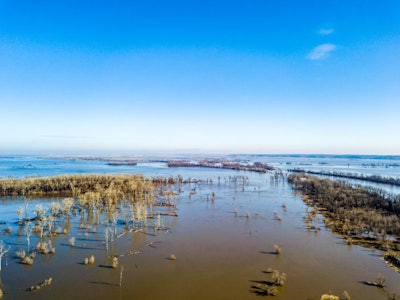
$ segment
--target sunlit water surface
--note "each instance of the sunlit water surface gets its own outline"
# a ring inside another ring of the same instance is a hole
[[[112,242],[108,252],[105,248],[104,224],[93,226],[90,230],[80,229],[80,222],[90,223],[86,215],[82,219],[78,216],[70,220],[70,230],[68,234],[55,237],[52,244],[56,247],[56,255],[37,255],[32,266],[21,265],[14,254],[16,250],[26,249],[27,243],[23,228],[16,224],[17,218],[16,209],[24,203],[22,198],[2,198],[0,205],[1,239],[11,247],[9,255],[3,258],[1,275],[2,287],[5,293],[4,299],[36,298],[41,299],[239,299],[258,299],[253,286],[260,282],[270,280],[270,275],[265,273],[269,267],[287,273],[287,281],[283,287],[279,287],[276,299],[320,299],[320,295],[329,291],[340,296],[346,289],[353,299],[386,299],[388,292],[400,294],[400,275],[388,267],[381,258],[381,252],[356,246],[349,246],[338,236],[325,229],[320,215],[321,232],[307,231],[303,219],[306,214],[306,208],[299,195],[294,194],[290,186],[284,180],[272,181],[270,175],[244,172],[197,168],[167,168],[162,164],[148,164],[131,167],[113,167],[97,162],[26,158],[26,164],[21,164],[21,157],[18,162],[23,171],[0,163],[2,176],[40,175],[45,176],[68,173],[143,173],[150,176],[181,175],[185,178],[213,179],[212,183],[193,184],[184,186],[184,192],[176,197],[178,217],[165,216],[161,219],[168,230],[154,230],[156,220],[148,219],[142,231],[128,233]],[[364,285],[363,281],[375,279],[381,273],[386,279],[388,287],[384,290]],[[53,284],[34,293],[24,290],[32,285],[39,283],[48,277],[53,277]],[[110,268],[110,256],[130,253],[134,254],[119,257],[119,262],[124,268],[121,287],[119,286],[121,268]],[[31,199],[28,206],[30,214],[37,204],[47,205],[60,199]],[[245,185],[229,182],[229,176],[248,176],[249,182]],[[82,265],[83,260],[92,254],[96,255],[95,265]],[[280,255],[271,254],[276,243],[283,249]],[[67,240],[73,235],[76,239],[76,246],[72,248]],[[31,245],[36,245],[40,237],[31,236]],[[118,233],[124,232],[124,225],[117,225]],[[12,226],[11,235],[2,231]],[[166,213],[168,208],[154,208]],[[213,191],[216,196],[214,201],[210,198]],[[176,256],[176,260],[169,260],[171,254]],[[276,214],[280,215],[281,221],[275,219]],[[196,194],[188,195],[195,190]]]

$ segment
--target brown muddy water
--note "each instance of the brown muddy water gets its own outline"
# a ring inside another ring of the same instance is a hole
[[[222,172],[222,177],[234,174],[249,176],[249,183],[245,185],[221,182],[184,185],[185,191],[176,197],[178,217],[163,216],[162,221],[167,230],[155,230],[156,219],[148,219],[140,231],[129,232],[111,243],[108,252],[105,248],[104,224],[93,226],[89,229],[80,229],[79,225],[82,221],[87,225],[91,221],[78,216],[70,219],[70,231],[65,235],[59,235],[52,240],[57,252],[53,255],[37,254],[33,266],[21,265],[14,252],[27,248],[25,233],[14,223],[17,219],[16,210],[22,203],[22,199],[3,199],[0,205],[0,217],[6,224],[1,225],[1,240],[12,247],[7,256],[2,259],[1,286],[5,294],[2,299],[258,299],[257,289],[253,288],[257,283],[270,280],[272,276],[265,272],[269,267],[287,273],[286,285],[278,288],[278,294],[273,299],[320,299],[321,295],[328,292],[341,296],[345,290],[355,299],[387,299],[387,293],[400,294],[400,275],[388,267],[381,258],[381,252],[356,246],[349,246],[338,236],[324,228],[321,215],[319,220],[320,232],[307,231],[303,219],[307,209],[299,195],[294,194],[290,186],[284,181],[272,182],[269,175],[238,172]],[[375,280],[380,273],[386,278],[387,287],[383,289],[365,285],[362,281]],[[53,284],[35,292],[25,291],[32,285],[37,284],[49,277],[53,278]],[[30,200],[29,208],[33,209],[37,203],[46,206],[49,201],[58,200]],[[93,254],[97,258],[93,265],[83,265],[83,259]],[[118,268],[110,268],[112,255],[120,255]],[[273,254],[275,243],[282,248],[281,255]],[[76,247],[71,247],[68,241],[73,235],[76,239]],[[30,244],[35,246],[40,237],[32,235]],[[117,225],[118,234],[124,232],[124,225]],[[12,226],[12,233],[3,233],[3,229]],[[153,208],[164,213],[169,208]],[[124,270],[120,287],[121,265]],[[216,195],[215,200],[210,199],[213,191]],[[176,255],[176,260],[169,259],[171,254]],[[276,213],[281,217],[281,221],[276,219]],[[194,188],[197,192],[189,197]],[[281,205],[286,204],[286,211]],[[120,215],[119,220],[125,219]]]

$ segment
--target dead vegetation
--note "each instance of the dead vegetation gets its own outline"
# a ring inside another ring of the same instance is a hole
[[[310,223],[316,212],[325,216],[325,226],[340,234],[346,239],[349,244],[357,244],[386,251],[391,250],[393,254],[400,252],[400,196],[389,195],[382,191],[369,187],[353,186],[343,181],[336,181],[320,178],[302,173],[291,174],[288,178],[289,182],[293,184],[295,189],[299,191],[304,195],[303,200],[316,211],[307,217],[308,226],[314,226]],[[395,262],[392,255],[387,257],[392,259]]]
[[[371,182],[378,183],[393,185],[400,186],[400,179],[391,177],[385,177],[377,175],[368,175],[348,172],[344,173],[342,172],[320,171],[316,171],[308,170],[306,171],[302,169],[290,169],[287,171],[297,173],[305,173],[315,175],[320,175],[334,177],[342,178],[353,179]]]
[[[379,287],[377,288],[382,288],[386,287],[386,279],[382,274],[378,274],[378,276],[376,280],[374,281],[365,281],[364,284]]]
[[[274,170],[273,166],[260,162],[255,162],[251,164],[237,160],[212,159],[201,159],[196,161],[178,160],[171,160],[167,162],[168,167],[202,167],[211,168],[226,169],[235,170],[250,171],[254,172],[263,173]]]
[[[324,294],[321,296],[321,300],[340,300],[340,298],[339,297],[329,293],[330,294]]]
[[[34,285],[27,289],[28,291],[35,292],[43,288],[50,286],[52,283],[52,277],[50,277],[46,279],[41,283],[36,285]]]
[[[274,245],[274,249],[273,253],[277,255],[281,254],[282,249],[279,245],[275,244]]]
[[[286,273],[281,272],[275,269],[273,269],[269,268],[266,272],[265,270],[264,273],[272,275],[270,280],[264,280],[252,281],[252,282],[256,283],[251,286],[251,292],[261,296],[276,296],[278,293],[278,287],[280,287],[284,285],[286,281],[286,277],[287,277]]]
[[[182,176],[146,178],[140,175],[70,175],[44,178],[6,179],[0,179],[0,196],[21,196],[25,203],[16,210],[18,221],[13,224],[18,228],[18,235],[26,238],[27,248],[15,250],[15,257],[22,265],[33,265],[36,254],[47,255],[55,255],[56,249],[51,241],[60,235],[64,235],[65,244],[56,245],[66,245],[78,249],[88,249],[85,241],[92,234],[97,234],[99,230],[104,231],[104,244],[110,261],[107,267],[115,269],[119,267],[119,255],[115,254],[115,241],[129,232],[144,232],[150,229],[156,231],[168,231],[161,216],[177,217],[175,197],[183,190],[182,185],[198,181],[194,179],[183,180]],[[34,208],[29,207],[30,199],[37,197],[57,197],[56,201],[45,204],[37,204]],[[35,292],[52,284],[52,278],[48,278],[41,283],[30,287],[28,291]],[[1,269],[1,258],[12,248],[0,240],[0,271]],[[83,259],[83,265],[94,265],[96,256],[92,255]],[[120,286],[122,283],[123,267],[121,267],[120,278]],[[36,246],[31,249],[31,242],[33,238]],[[155,220],[153,226],[147,222],[151,219]],[[72,226],[76,226],[73,235],[70,232]],[[11,230],[2,234],[13,235]],[[140,252],[131,250],[128,255]]]
[[[106,201],[113,202],[124,199],[128,199],[132,201],[139,201],[143,199],[153,200],[153,190],[154,184],[167,184],[167,179],[163,178],[156,178],[152,179],[139,175],[62,175],[51,177],[30,177],[22,179],[11,178],[7,179],[0,179],[0,196],[47,196],[80,197],[83,203],[90,201]]]

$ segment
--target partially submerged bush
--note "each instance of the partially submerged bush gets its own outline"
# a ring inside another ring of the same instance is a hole
[[[40,289],[48,286],[52,284],[52,277],[48,277],[50,278],[46,279],[41,283],[35,286],[32,286],[26,290],[34,292],[40,290]]]
[[[34,252],[33,252],[30,254],[29,254],[22,250],[23,251],[17,251],[16,254],[18,258],[19,256],[21,264],[31,265],[33,264],[36,253]]]
[[[70,247],[75,247],[75,237],[71,237],[70,239],[69,237],[69,244],[72,246]]]
[[[274,244],[274,253],[278,255],[280,254],[282,249],[280,249],[282,248],[278,246],[280,245]]]
[[[281,216],[277,213],[279,212],[274,212],[274,220],[281,221],[282,220]]]
[[[112,266],[113,268],[117,268],[119,263],[118,258],[114,256],[112,259]]]
[[[95,259],[94,255],[91,255],[88,261],[90,265],[91,264],[94,264],[95,260]]]
[[[50,239],[47,243],[43,241],[44,242],[39,242],[36,247],[36,251],[41,254],[55,254],[55,247],[52,246],[51,240]]]
[[[278,291],[278,286],[283,286],[286,280],[286,273],[278,272],[280,271],[270,268],[269,267],[265,273],[272,274],[271,279],[271,281],[267,281],[263,280],[262,281],[258,281],[257,284],[252,286],[253,290],[251,291],[258,295],[265,296],[273,296],[277,295]]]
[[[272,275],[272,283],[279,286],[283,286],[286,280],[286,273],[279,272],[278,270],[273,270]]]
[[[89,258],[85,258],[84,260],[84,264],[86,265],[90,264],[94,264],[95,260],[94,254],[93,256],[92,254]]]
[[[321,300],[339,300],[341,299],[337,296],[330,294],[324,294],[321,296]]]

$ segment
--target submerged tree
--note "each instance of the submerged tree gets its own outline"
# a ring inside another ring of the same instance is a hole
[[[2,259],[5,254],[9,251],[11,247],[10,246],[5,244],[3,240],[0,240],[0,272],[2,268]]]
[[[33,226],[31,222],[29,222],[25,228],[25,231],[27,243],[27,252],[31,251],[30,250],[30,238],[32,234]]]

